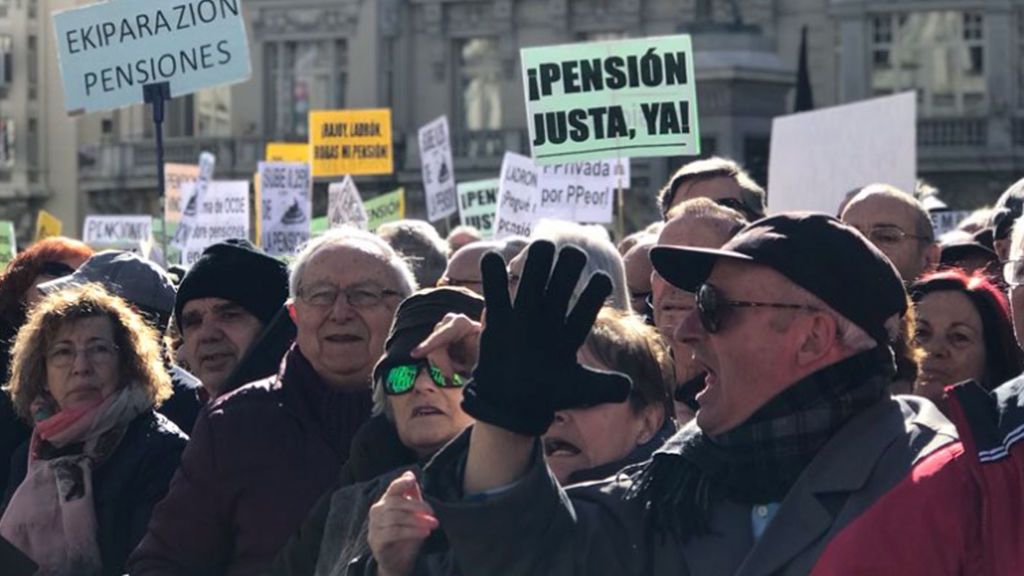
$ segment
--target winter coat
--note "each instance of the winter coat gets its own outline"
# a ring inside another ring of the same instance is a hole
[[[755,541],[751,520],[758,509],[725,500],[712,506],[710,534],[685,540],[654,530],[640,501],[622,499],[636,477],[636,468],[605,480],[561,489],[544,463],[538,443],[531,466],[522,479],[496,494],[463,498],[461,464],[468,450],[469,432],[462,435],[431,460],[424,473],[423,491],[447,536],[456,561],[466,574],[537,575],[635,575],[750,576],[822,574],[888,574],[892,572],[850,571],[823,552],[856,521],[884,501],[890,492],[913,482],[918,466],[962,451],[952,425],[926,399],[885,398],[849,421],[820,449],[782,501],[763,534]],[[849,539],[848,545],[868,557],[878,539],[869,526],[863,526],[858,539]],[[896,502],[886,504],[900,507],[904,528],[919,510]],[[951,501],[959,495],[947,492],[944,497]]]
[[[333,409],[343,417],[336,434],[329,434],[320,417],[323,402],[311,396],[308,390],[327,388],[297,347],[287,354],[278,376],[250,383],[216,400],[201,411],[190,441],[166,499],[156,508],[147,534],[129,562],[131,575],[253,575],[265,570],[288,538],[299,527],[317,500],[335,485],[355,430],[368,418],[372,403],[369,388],[346,395]]]
[[[120,576],[125,573],[126,559],[145,534],[153,508],[165,495],[174,472],[177,468],[188,438],[179,428],[162,415],[150,410],[139,415],[131,422],[113,454],[93,470],[94,501],[98,533],[97,540],[103,567],[103,575]],[[4,509],[27,473],[29,444],[26,440],[17,451],[12,463],[12,470],[4,500]]]

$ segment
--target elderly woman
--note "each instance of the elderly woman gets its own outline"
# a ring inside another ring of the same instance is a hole
[[[20,328],[24,324],[28,311],[42,296],[36,287],[41,284],[72,273],[93,254],[93,250],[81,242],[63,237],[51,237],[37,242],[16,256],[7,266],[0,277],[0,375],[6,376],[9,372],[10,349]],[[9,463],[14,450],[29,437],[29,430],[15,414],[8,398],[0,394],[0,494],[6,491],[6,481],[9,475]]]
[[[927,275],[909,287],[909,292],[915,305],[916,323],[915,343],[924,352],[913,393],[928,398],[942,407],[945,387],[973,379],[988,390],[1020,374],[1022,367],[1020,353],[1015,342],[1008,303],[1005,296],[984,275],[969,276],[958,270],[948,270]]]
[[[627,402],[606,404],[557,412],[554,421],[542,439],[548,465],[560,483],[564,485],[604,478],[629,465],[646,461],[675,431],[670,393],[674,379],[674,372],[667,346],[653,327],[646,325],[641,318],[607,307],[599,315],[590,334],[577,355],[581,364],[599,370],[620,372],[630,376],[634,386]]]
[[[125,559],[143,535],[153,505],[163,497],[188,438],[153,408],[170,395],[171,383],[163,367],[157,335],[125,302],[93,284],[53,294],[38,304],[21,330],[14,345],[11,374],[6,388],[19,416],[33,424],[32,437],[15,455],[0,528],[0,534],[40,566],[39,575],[119,575],[125,572]]]
[[[461,410],[462,388],[468,377],[465,373],[445,373],[430,361],[412,357],[411,353],[448,314],[458,314],[479,321],[483,308],[483,299],[465,288],[444,287],[421,291],[408,298],[399,306],[386,346],[386,353],[374,370],[374,405],[376,414],[359,432],[353,440],[350,459],[342,469],[340,489],[321,498],[299,532],[295,534],[274,562],[271,574],[345,574],[350,562],[361,557],[368,563],[367,524],[370,505],[378,499],[391,481],[406,471],[416,469],[473,421]]]

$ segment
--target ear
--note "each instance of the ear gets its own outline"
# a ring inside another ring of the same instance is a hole
[[[803,337],[797,352],[797,361],[799,366],[808,366],[818,364],[820,360],[832,354],[839,345],[836,319],[828,314],[817,313],[807,315],[806,326]]]
[[[293,322],[297,322],[295,306],[293,300],[289,299],[286,303],[286,307],[288,311],[289,316]]]
[[[656,402],[645,407],[640,414],[640,426],[637,432],[636,441],[636,445],[639,446],[646,443],[652,439],[662,427],[667,416],[663,404]]]
[[[938,243],[933,242],[926,248],[922,256],[923,260],[922,265],[922,275],[936,270],[940,261],[940,248]],[[906,279],[907,283],[912,281],[915,279]]]

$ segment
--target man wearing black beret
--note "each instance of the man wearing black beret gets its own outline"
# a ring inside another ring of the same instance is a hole
[[[885,541],[922,536],[892,517],[909,518],[960,496],[929,489],[963,450],[950,423],[925,399],[891,396],[889,388],[895,368],[888,342],[907,306],[902,283],[891,262],[854,229],[825,214],[774,215],[748,225],[720,249],[657,247],[650,253],[655,270],[670,283],[696,295],[696,306],[682,317],[673,337],[686,343],[707,375],[695,418],[647,462],[601,481],[563,490],[548,470],[537,440],[557,410],[626,399],[630,383],[621,375],[588,371],[576,363],[576,352],[610,290],[609,279],[596,274],[570,310],[570,299],[586,258],[579,250],[533,244],[514,302],[509,301],[504,267],[490,255],[483,260],[487,324],[481,337],[480,360],[465,393],[464,408],[478,423],[443,449],[425,469],[423,492],[450,543],[457,565],[467,574],[657,575],[906,574],[892,558],[871,553]],[[940,537],[933,556],[915,558],[916,574],[943,574]]]
[[[262,252],[246,240],[228,240],[208,247],[188,271],[179,286],[174,308],[175,318],[183,338],[182,359],[190,371],[199,378],[210,397],[215,398],[225,391],[221,389],[228,377],[273,317],[283,308],[288,295],[288,273],[284,263]],[[271,372],[276,372],[276,366],[272,366]]]

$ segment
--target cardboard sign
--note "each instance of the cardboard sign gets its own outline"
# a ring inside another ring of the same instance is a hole
[[[299,143],[269,142],[266,146],[266,161],[271,162],[301,162],[308,163],[310,160],[310,147],[308,143]]]
[[[521,55],[532,156],[540,164],[564,163],[569,161],[621,157],[699,155],[700,147],[693,57],[690,35],[678,35],[628,40],[583,43],[521,49]]]
[[[196,165],[167,163],[165,167],[165,195],[164,216],[167,223],[178,223],[181,218],[181,187],[183,183],[196,181],[200,175],[200,167]]]
[[[8,221],[0,221],[0,273],[4,270],[11,260],[13,260],[16,254],[16,235],[13,222]]]
[[[420,128],[418,135],[423,179],[429,221],[436,221],[447,217],[457,212],[457,200],[456,185],[447,117],[443,116]]]
[[[493,238],[500,179],[489,179],[476,181],[460,183],[457,188],[459,202],[460,224],[476,227],[484,239]]]
[[[873,183],[888,183],[908,192],[916,188],[916,97],[914,92],[899,94],[824,109],[774,118],[773,122],[770,155],[768,191],[768,207],[770,212],[802,210],[823,212],[834,215],[848,192]]]
[[[250,77],[250,56],[240,0],[111,0],[83,7],[56,12],[53,16],[58,55],[65,96],[65,108],[71,114],[113,109],[143,102],[143,85],[169,81],[171,97],[187,95],[204,88],[244,81]]]
[[[311,235],[315,237],[320,235],[326,232],[329,228],[328,220],[327,216],[323,216],[315,218],[311,221]]]
[[[327,176],[389,174],[393,173],[393,156],[390,109],[355,109],[351,110],[315,111],[309,112],[309,132],[311,136],[313,176]]]
[[[537,219],[540,206],[539,169],[530,158],[506,151],[503,161],[499,186],[494,239],[500,239],[514,235],[529,236]]]
[[[62,222],[57,218],[45,210],[40,210],[37,216],[36,229],[34,240],[38,241],[48,237],[56,236],[60,236],[62,231]]]
[[[973,211],[950,211],[933,212],[929,213],[932,224],[935,238],[955,229],[960,223],[971,215]]]
[[[215,181],[209,183],[204,193],[200,196],[196,206],[196,218],[194,227],[189,236],[187,245],[182,254],[182,265],[191,265],[196,261],[207,246],[232,238],[249,238],[249,181]],[[198,182],[194,184],[184,184],[183,194],[194,195]]]
[[[328,191],[328,221],[331,228],[347,224],[357,227],[364,230],[368,230],[368,215],[365,209],[358,190],[351,177],[346,176],[342,182],[330,183]]]
[[[86,217],[83,228],[83,241],[91,246],[98,247],[109,247],[138,248],[142,243],[150,240],[152,233],[152,217],[147,215],[99,215]]]
[[[182,250],[188,245],[190,235],[196,225],[196,220],[198,212],[198,206],[209,185],[212,180],[216,162],[216,158],[212,153],[202,152],[199,157],[198,174],[193,186],[188,187],[189,193],[179,192],[178,212],[179,216],[178,225],[171,243],[174,248]],[[179,185],[180,190],[185,190],[186,182]]]
[[[268,254],[275,256],[293,254],[310,236],[310,222],[312,213],[310,165],[306,163],[282,163],[260,162],[259,167],[259,190],[261,246]]]
[[[621,160],[582,161],[566,164],[540,166],[540,185],[541,205],[538,211],[538,218],[551,218],[586,223],[606,223],[611,221],[618,188],[628,188],[630,184],[630,163],[628,157]]]
[[[364,201],[363,205],[368,217],[368,229],[372,232],[376,231],[382,224],[403,219],[405,216],[405,192],[404,188],[399,188],[391,192],[383,194],[371,199]]]

